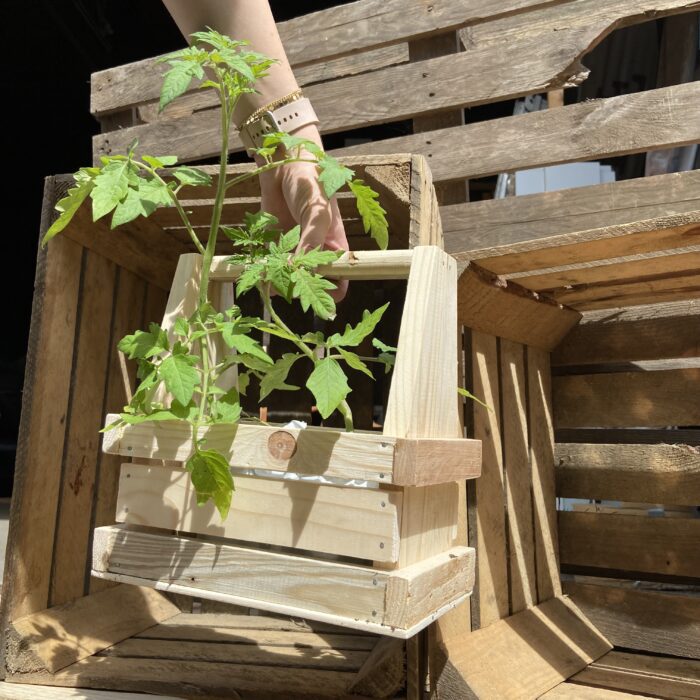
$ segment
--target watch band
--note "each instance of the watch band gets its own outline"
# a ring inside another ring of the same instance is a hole
[[[269,133],[282,131],[291,132],[310,123],[319,123],[319,120],[308,98],[302,98],[279,107],[273,111],[265,111],[254,121],[241,126],[239,133],[242,142],[248,151],[254,148],[262,147],[265,136]]]

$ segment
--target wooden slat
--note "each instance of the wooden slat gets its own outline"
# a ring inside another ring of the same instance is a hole
[[[0,700],[35,700],[39,694],[46,700],[177,700],[176,696],[168,696],[139,693],[126,693],[115,691],[89,690],[82,688],[65,688],[42,686],[40,690],[32,685],[0,681]]]
[[[635,590],[625,587],[565,582],[564,589],[592,622],[611,642],[616,647],[696,659],[700,659],[700,600],[697,596],[646,590]]]
[[[4,628],[10,620],[44,609],[48,604],[50,570],[56,513],[60,488],[60,469],[65,437],[65,419],[68,406],[70,371],[56,372],[57,366],[66,370],[72,366],[82,256],[80,247],[69,239],[54,240],[52,247],[38,250],[32,316],[29,336],[15,471],[15,479],[9,530],[6,567],[2,596],[2,619]],[[65,193],[51,177],[46,177],[40,231],[42,237],[56,216],[53,206]]]
[[[54,672],[110,646],[178,613],[179,609],[159,593],[148,588],[122,585],[77,599],[68,603],[23,617],[12,622],[8,635],[9,652],[7,659],[7,671],[18,674],[42,670]]]
[[[560,554],[562,565],[573,567],[587,567],[643,573],[697,578],[700,571],[700,550],[697,545],[700,534],[700,520],[680,518],[653,518],[644,516],[578,512],[560,512],[558,518],[559,526]]]
[[[700,170],[686,172],[639,178],[576,188],[440,207],[445,237],[446,248],[450,253],[519,243],[565,234],[700,210]]]
[[[542,602],[561,594],[561,585],[559,577],[559,550],[557,528],[555,497],[554,450],[552,426],[553,422],[551,378],[549,354],[533,348],[527,348],[526,357],[528,376],[529,444],[532,478],[537,581],[537,600]]]
[[[659,427],[674,425],[692,425],[700,423],[700,393],[696,390],[700,383],[700,368],[640,372],[627,372],[553,377],[554,420],[557,428],[590,427]]]
[[[700,141],[700,121],[697,117],[700,82],[574,104],[560,108],[493,120],[338,149],[335,154],[351,155],[399,152],[415,152],[429,157],[434,178],[438,182],[480,177],[523,169],[576,161],[629,154],[666,146],[684,145]],[[646,117],[653,112],[659,117],[652,121]],[[464,53],[468,60],[475,60],[469,52]]]
[[[503,339],[500,343],[500,363],[502,427],[505,491],[506,490],[509,564],[509,589],[510,613],[514,614],[534,604],[537,598],[535,541],[533,527],[532,478],[529,455],[525,355],[525,347]]]
[[[341,488],[297,481],[254,478],[234,475],[234,491],[230,516],[223,522],[211,501],[199,508],[189,474],[185,469],[133,464],[123,464],[121,470],[116,521],[127,523],[230,538],[242,541],[271,544],[385,562],[397,561],[399,554],[399,524],[402,492],[387,492],[377,489]]]
[[[564,682],[554,688],[541,696],[541,700],[642,700],[649,696],[616,691],[603,688],[590,686],[572,682]]]
[[[684,301],[612,311],[598,311],[585,313],[580,324],[571,331],[553,353],[552,362],[555,366],[691,357],[700,357],[700,335],[697,331],[697,325],[700,321],[700,301]]]
[[[700,661],[662,657],[614,651],[609,653],[572,678],[576,682],[608,688],[641,693],[655,697],[678,699],[700,699]]]
[[[556,444],[555,456],[556,460],[557,496],[563,497],[694,506],[700,503],[700,449],[688,446],[667,444],[650,445],[579,444]]]
[[[546,299],[539,299],[537,295],[514,284],[501,279],[475,265],[470,265],[460,274],[458,290],[458,311],[460,323],[476,331],[505,338],[512,341],[548,350],[553,349],[578,322],[581,316],[578,312]]]
[[[556,441],[564,443],[622,444],[651,444],[664,443],[686,445],[695,447],[700,446],[700,430],[688,429],[600,429],[559,429],[555,431]]]
[[[234,425],[221,424],[200,428],[199,437],[206,438],[210,448],[220,450],[233,468],[256,468],[401,485],[421,485],[476,477],[480,472],[481,446],[478,440],[459,438],[397,438],[370,431],[355,431],[351,434],[336,429],[308,427],[303,429],[241,423]],[[192,452],[191,426],[184,421],[163,421],[124,426],[104,433],[102,448],[105,453],[124,456],[185,462]],[[281,437],[294,444],[294,451],[290,458],[279,457],[271,448],[270,441]],[[108,425],[119,419],[119,414],[108,414],[104,423]]]
[[[77,345],[71,381],[70,408],[67,419],[66,445],[61,474],[62,482],[54,545],[49,606],[54,606],[84,595],[86,583],[86,562],[89,558],[89,543],[91,536],[91,523],[85,514],[90,512],[95,492],[96,472],[105,393],[105,380],[110,352],[110,330],[115,290],[116,267],[114,263],[91,251],[86,251],[79,303],[79,324],[76,341]]]
[[[470,390],[482,401],[489,406],[490,410],[477,403],[473,404],[474,416],[474,435],[482,441],[483,456],[482,475],[475,483],[476,517],[476,534],[472,538],[479,553],[478,565],[478,593],[472,612],[472,619],[481,629],[509,615],[509,597],[507,551],[507,537],[504,504],[505,498],[501,433],[499,375],[497,341],[495,337],[473,332],[471,343],[473,386]]]
[[[474,550],[466,547],[455,547],[418,563],[389,572],[381,570],[222,544],[215,544],[204,540],[153,534],[115,526],[96,529],[93,563],[93,575],[244,605],[248,605],[281,613],[404,638],[411,636],[469,595],[473,584]]]
[[[464,636],[459,644],[452,644],[448,661],[454,679],[452,685],[457,697],[497,698],[501,700],[534,700],[610,650],[611,646],[567,597],[558,597]]]
[[[370,48],[447,30],[548,3],[543,0],[507,0],[496,5],[486,0],[438,0],[427,7],[419,0],[365,0],[331,8],[279,23],[278,28],[289,61],[298,79],[305,69],[297,67],[316,61],[323,65],[333,56],[363,52]],[[144,101],[158,98],[164,66],[156,63],[158,56],[92,73],[90,110],[95,115],[112,110],[121,109]],[[312,47],[307,40],[311,34],[319,39]]]

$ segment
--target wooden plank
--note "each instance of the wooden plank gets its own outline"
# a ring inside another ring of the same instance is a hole
[[[593,687],[572,682],[564,682],[541,696],[541,700],[642,700],[649,696],[616,691],[598,687]]]
[[[190,252],[193,246],[180,243],[147,218],[140,217],[129,223],[114,230],[110,229],[111,215],[93,221],[89,205],[83,205],[76,212],[73,218],[61,235],[67,237],[86,248],[133,272],[148,281],[164,289],[169,291],[179,255]],[[72,176],[62,176],[70,180],[70,186],[75,185]]]
[[[472,264],[460,274],[458,290],[458,311],[460,323],[476,331],[501,337],[515,342],[549,350],[554,348],[578,322],[581,316],[578,312],[543,298],[513,283],[504,280]]]
[[[2,623],[4,629],[9,621],[47,607],[55,521],[60,487],[60,469],[65,437],[65,421],[68,404],[70,375],[67,371],[56,373],[56,367],[69,368],[73,358],[82,252],[77,244],[65,238],[53,241],[50,247],[38,250],[35,278],[35,286],[26,362],[21,416],[15,470],[15,477],[6,560],[6,573],[2,594]],[[56,216],[53,206],[66,192],[61,187],[57,187],[54,178],[46,178],[40,230],[41,238]]]
[[[342,488],[298,481],[254,478],[234,474],[235,491],[229,516],[224,522],[211,502],[198,507],[189,472],[184,469],[134,464],[122,464],[116,518],[117,522],[230,538],[242,541],[271,544],[385,562],[397,562],[399,554],[399,527],[402,493],[362,488]]]
[[[482,441],[483,457],[482,476],[475,482],[476,510],[476,548],[479,553],[478,565],[478,609],[472,611],[472,618],[482,629],[509,614],[509,596],[507,550],[507,537],[504,505],[505,501],[500,410],[500,401],[497,338],[473,331],[471,345],[471,355],[473,382],[472,392],[491,409],[486,408],[474,402],[474,436]]]
[[[575,512],[559,512],[560,561],[568,567],[588,567],[651,574],[697,578],[700,571],[700,551],[696,545],[700,536],[700,520],[681,518],[656,518],[634,515]]]
[[[645,11],[659,15],[687,11],[699,4],[687,0],[618,0],[592,8],[565,2],[556,12],[550,6],[528,14],[523,22],[518,18],[506,19],[473,28],[468,37],[469,48],[461,53],[400,65],[310,86],[304,90],[319,115],[322,130],[328,133],[410,118],[440,110],[456,109],[579,84],[587,76],[578,59],[615,27],[643,19]],[[146,152],[176,152],[182,161],[209,157],[217,154],[217,126],[220,122],[219,107],[179,119],[175,130],[172,121],[129,127],[92,138],[94,155],[122,152],[135,137]],[[692,143],[698,131],[680,119],[675,142]],[[426,154],[426,148],[439,152],[445,144],[422,140],[420,133],[411,137],[422,143],[422,150],[412,148],[392,149]],[[553,30],[562,35],[556,43],[545,41]],[[458,127],[424,133],[431,135],[465,128]],[[231,148],[240,149],[240,141],[235,137],[231,139]],[[493,40],[502,33],[510,39],[506,42]],[[523,64],[523,55],[529,60],[516,72],[511,66]],[[479,139],[473,140],[465,134],[466,143],[484,143]],[[623,148],[620,138],[611,148]],[[663,134],[664,124],[660,124],[656,134]],[[641,121],[640,126],[650,126],[648,121]],[[453,138],[452,143],[464,142],[459,138]],[[480,71],[473,71],[474,65],[480,65]],[[551,112],[564,112],[568,107]],[[353,148],[366,149],[365,144]]]
[[[556,462],[557,496],[562,497],[695,506],[700,502],[700,449],[688,446],[667,444],[648,445],[580,444],[556,444],[555,456]]]
[[[360,2],[331,8],[279,23],[278,28],[289,62],[295,69],[295,76],[302,80],[304,69],[314,67],[314,63],[327,64],[330,57],[365,52],[370,48],[460,27],[470,22],[480,22],[495,17],[547,4],[544,0],[508,0],[496,6],[486,0],[438,0],[428,8],[419,0],[367,0]],[[92,73],[91,79],[91,101],[90,110],[94,115],[159,98],[163,65],[156,63],[158,56]],[[309,46],[308,37],[311,33],[319,38],[318,46]],[[379,25],[385,25],[381,31]]]
[[[553,426],[553,414],[551,398],[551,372],[548,353],[532,348],[527,348],[526,357],[528,376],[528,392],[530,456],[532,472],[534,521],[538,601],[542,602],[561,594],[561,585],[559,577],[559,547],[557,529],[555,490]]]
[[[89,690],[82,688],[65,688],[42,686],[41,691],[32,685],[0,681],[0,700],[36,700],[39,692],[44,700],[62,700],[66,699],[79,700],[177,700],[176,696],[167,696],[139,693],[124,693],[116,691]]]
[[[694,389],[700,382],[700,368],[691,368],[641,372],[623,372],[607,374],[560,376],[553,379],[554,424],[559,428],[586,427],[660,427],[672,425],[692,425],[700,423],[700,393]]]
[[[647,254],[643,256],[636,256],[632,259],[626,258],[607,260],[602,264],[587,264],[583,266],[564,266],[550,272],[516,274],[510,278],[522,286],[535,291],[545,291],[556,297],[563,292],[565,287],[581,287],[592,290],[597,285],[611,286],[634,282],[665,280],[672,277],[686,277],[700,269],[700,248],[691,245],[690,249],[683,249],[679,252]]]
[[[614,651],[608,653],[582,672],[573,677],[573,681],[609,688],[642,693],[659,697],[678,699],[700,699],[700,662],[695,660],[679,659]]]
[[[497,274],[508,274],[534,270],[541,270],[553,267],[578,264],[671,249],[695,246],[700,239],[700,210],[677,215],[664,216],[647,220],[637,220],[632,222],[554,236],[538,240],[469,252],[469,259],[479,260],[479,264]]]
[[[553,353],[552,362],[554,366],[559,366],[690,357],[700,357],[700,335],[697,331],[697,324],[700,320],[700,301],[683,301],[611,311],[594,311],[585,313],[580,324],[572,329]]]
[[[95,492],[96,472],[104,407],[105,380],[110,352],[110,330],[115,290],[116,266],[112,261],[86,250],[79,302],[79,318],[67,421],[66,443],[61,476],[62,484],[56,524],[49,603],[51,607],[84,595],[87,582],[86,563],[89,559],[89,544],[91,533],[90,513]]]
[[[411,248],[421,245],[434,245],[444,248],[444,242],[437,197],[431,169],[423,156],[417,155],[412,155],[409,187],[410,215],[408,244]]]
[[[462,434],[455,395],[457,383],[457,274],[455,261],[437,246],[417,246],[412,250],[413,256],[400,327],[397,351],[383,429],[384,435],[403,438],[434,437],[454,438]],[[448,549],[456,541],[459,500],[459,482],[450,482],[433,486],[405,488],[402,516],[400,566],[406,566]],[[426,220],[428,231],[431,222]]]
[[[501,199],[494,199],[440,207],[446,248],[451,253],[520,243],[558,235],[680,214],[699,210],[700,169],[692,171],[625,180],[596,185]]]
[[[13,675],[41,671],[55,672],[110,646],[178,613],[179,609],[159,593],[148,588],[122,585],[14,620],[8,632],[7,671]]]
[[[700,659],[700,600],[697,596],[648,590],[638,590],[614,586],[586,584],[566,581],[564,585],[564,590],[598,629],[617,647],[688,658]]]
[[[500,365],[504,482],[506,498],[509,564],[508,575],[510,613],[515,614],[537,602],[535,539],[533,528],[532,477],[529,457],[525,355],[525,348],[521,345],[503,339],[500,343]]]
[[[594,429],[560,429],[555,431],[556,441],[564,443],[621,444],[651,444],[664,443],[694,446],[700,446],[700,430],[688,429],[660,429],[656,430],[643,428],[635,429]]]
[[[662,147],[686,145],[700,140],[700,128],[697,117],[697,102],[700,91],[700,82],[692,83],[575,104],[556,109],[503,118],[347,147],[333,151],[334,155],[349,155],[408,152],[421,154],[429,158],[435,182],[452,181],[464,178],[475,178],[523,169],[604,157],[624,155]],[[647,118],[650,113],[658,114],[658,119],[651,121]],[[462,54],[474,62],[474,55],[468,51]],[[507,68],[512,73],[512,61]],[[465,85],[463,94],[469,94]]]
[[[464,636],[459,644],[451,645],[449,662],[462,678],[462,697],[495,698],[506,700],[534,700],[610,650],[611,646],[567,597],[557,597],[535,607],[528,609]]]
[[[216,425],[200,428],[199,437],[206,437],[209,447],[222,451],[233,468],[257,468],[311,475],[357,479],[399,485],[421,485],[477,477],[480,471],[481,446],[478,440],[459,438],[397,438],[370,431],[355,431],[351,434],[340,430],[310,426],[304,429],[246,423],[233,425]],[[124,426],[104,433],[102,448],[106,454],[185,462],[192,452],[191,426],[184,421],[167,421]],[[272,444],[281,438],[292,447],[290,456],[277,452]],[[109,425],[119,418],[118,414],[108,414],[104,424]]]
[[[281,613],[404,638],[411,636],[469,595],[469,581],[474,564],[474,550],[464,547],[454,547],[423,562],[389,572],[381,570],[223,544],[215,544],[204,540],[149,533],[114,526],[96,529],[93,565],[93,575],[204,597],[255,607]],[[410,599],[401,601],[401,593],[407,591]],[[419,622],[413,622],[415,615],[425,613]]]

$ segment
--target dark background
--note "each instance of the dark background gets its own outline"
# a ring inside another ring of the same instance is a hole
[[[4,0],[5,17],[0,28],[5,59],[3,72],[5,96],[3,139],[4,190],[2,200],[3,245],[2,308],[3,329],[0,342],[0,497],[10,496],[20,412],[25,355],[29,327],[44,176],[72,172],[92,163],[91,138],[100,127],[89,111],[91,73],[185,47],[187,43],[160,0]],[[605,97],[654,87],[661,23],[653,22],[616,32],[586,58],[585,65],[595,70],[580,89],[567,90],[566,103],[593,97]],[[345,3],[337,0],[298,0],[294,3],[270,0],[277,21]],[[513,110],[513,100],[466,110],[466,122],[511,115]],[[643,175],[643,156],[611,161],[619,178]],[[363,130],[363,134],[411,132],[410,122]],[[329,149],[335,146],[339,135],[325,139]],[[489,183],[474,183],[485,192]],[[610,57],[625,56],[624,62]]]

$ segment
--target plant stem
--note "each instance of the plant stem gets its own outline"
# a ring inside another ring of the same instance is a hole
[[[225,184],[225,188],[227,189],[253,177],[257,176],[262,173],[282,166],[294,162],[305,162],[317,164],[318,160],[299,158],[287,158],[279,161],[274,161],[242,175],[236,177],[230,180]]]

